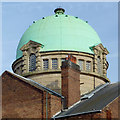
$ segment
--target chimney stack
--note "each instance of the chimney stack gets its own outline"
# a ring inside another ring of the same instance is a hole
[[[65,98],[65,102],[64,109],[66,109],[72,105],[80,100],[80,69],[79,65],[75,64],[76,62],[75,58],[71,56],[72,57],[68,56],[69,59],[63,62],[62,63],[61,70],[62,84],[61,88],[62,86],[62,94]],[[73,61],[75,62],[72,62]]]

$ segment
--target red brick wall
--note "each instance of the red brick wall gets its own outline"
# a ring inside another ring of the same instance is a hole
[[[118,118],[120,114],[120,111],[118,109],[120,106],[120,97],[119,97],[114,100],[103,109],[102,111],[106,113],[106,117],[108,117],[109,118],[111,114],[111,118]]]
[[[68,87],[69,91],[68,89],[68,96],[69,100],[68,103],[69,101],[69,106],[70,106],[79,101],[80,99],[80,73],[79,72],[74,70],[75,69],[69,69],[68,73],[69,71],[68,75],[69,73],[68,81],[69,79]]]
[[[62,95],[65,97],[66,101],[66,108],[69,107],[75,103],[80,100],[80,71],[75,69],[68,65],[68,67],[64,67],[64,66],[63,64],[61,73],[62,77]],[[76,65],[75,63],[74,65]]]
[[[52,115],[61,110],[61,106],[60,102],[61,100],[55,96],[52,95],[48,93],[47,98],[47,107],[46,106],[46,92],[36,88],[24,82],[18,78],[17,78],[13,76],[7,72],[5,72],[2,76],[2,117],[5,118],[46,118],[46,111],[47,111],[48,112],[48,116],[49,118],[53,116]],[[53,106],[54,105],[56,106]]]
[[[19,80],[19,79],[12,76],[8,73],[6,73],[2,78],[2,114],[3,118],[36,118],[43,117],[43,112],[42,112],[44,108],[43,103],[43,91],[37,89],[32,87],[32,86],[24,82]]]
[[[59,98],[55,96],[51,95],[50,103],[51,107],[50,106],[51,112],[51,116],[50,114],[51,117],[61,110],[62,107],[61,102],[61,98]]]

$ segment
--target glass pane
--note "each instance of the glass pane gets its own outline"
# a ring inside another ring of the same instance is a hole
[[[43,62],[43,66],[44,70],[47,70],[49,66],[48,59],[44,59]]]
[[[84,64],[84,61],[82,60],[78,60],[78,63],[80,67],[80,70],[83,70],[84,65],[83,67]]]
[[[36,58],[35,54],[31,54],[29,60],[29,71],[34,71],[36,68]]]
[[[58,61],[55,57],[55,59],[52,59],[52,69],[57,69],[58,67]]]
[[[92,62],[88,61],[86,63],[86,71],[91,71],[91,63]]]

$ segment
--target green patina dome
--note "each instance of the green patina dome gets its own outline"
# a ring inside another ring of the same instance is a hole
[[[16,57],[17,59],[21,57],[22,56],[22,52],[20,49],[23,45],[27,43],[31,40],[42,44],[45,47],[42,47],[40,51],[47,51],[64,50],[77,51],[89,53],[93,54],[93,51],[89,48],[92,46],[94,46],[100,43],[101,43],[100,39],[95,31],[87,22],[80,19],[76,17],[67,15],[64,14],[64,10],[62,9],[56,9],[55,12],[57,14],[50,16],[46,17],[39,20],[32,24],[25,32],[22,37],[20,41],[17,49],[17,53]]]

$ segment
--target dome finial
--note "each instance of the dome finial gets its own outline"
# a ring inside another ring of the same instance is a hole
[[[65,10],[64,9],[59,7],[60,8],[57,8],[54,10],[55,14],[64,14]]]

